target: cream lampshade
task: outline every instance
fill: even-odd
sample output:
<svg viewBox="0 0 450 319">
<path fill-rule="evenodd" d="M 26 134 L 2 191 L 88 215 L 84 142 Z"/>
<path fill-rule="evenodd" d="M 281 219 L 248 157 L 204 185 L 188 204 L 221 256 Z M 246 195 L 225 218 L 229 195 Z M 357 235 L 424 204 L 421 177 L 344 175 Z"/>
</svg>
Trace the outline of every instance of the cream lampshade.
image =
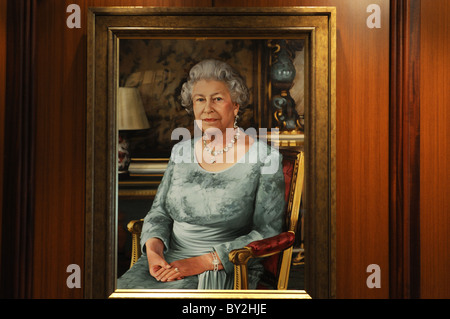
<svg viewBox="0 0 450 319">
<path fill-rule="evenodd" d="M 145 112 L 141 97 L 139 92 L 137 88 L 133 87 L 119 87 L 117 99 L 118 128 L 120 130 L 135 130 L 146 129 L 150 127 Z"/>
<path fill-rule="evenodd" d="M 129 152 L 129 144 L 124 135 L 124 131 L 131 130 L 137 130 L 148 129 L 150 127 L 144 108 L 140 94 L 137 88 L 133 87 L 119 87 L 117 97 L 117 126 L 119 131 L 123 131 L 119 134 L 118 157 L 118 165 L 119 173 L 124 173 L 126 172 L 131 159 Z"/>
</svg>

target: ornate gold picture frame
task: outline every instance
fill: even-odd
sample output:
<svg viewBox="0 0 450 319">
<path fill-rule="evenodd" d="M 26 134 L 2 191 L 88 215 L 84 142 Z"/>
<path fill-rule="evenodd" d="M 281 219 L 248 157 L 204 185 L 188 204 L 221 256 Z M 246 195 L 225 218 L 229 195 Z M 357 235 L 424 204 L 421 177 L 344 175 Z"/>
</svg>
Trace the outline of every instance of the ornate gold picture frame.
<svg viewBox="0 0 450 319">
<path fill-rule="evenodd" d="M 256 8 L 90 8 L 88 20 L 88 63 L 87 139 L 86 214 L 85 293 L 87 298 L 192 298 L 196 299 L 251 298 L 294 299 L 299 298 L 333 298 L 335 294 L 335 186 L 335 169 L 336 47 L 335 8 L 326 7 Z M 288 147 L 302 147 L 305 153 L 305 183 L 303 201 L 305 216 L 305 290 L 263 291 L 189 291 L 116 290 L 117 266 L 118 185 L 117 156 L 118 152 L 117 95 L 120 80 L 119 67 L 119 42 L 125 39 L 301 39 L 306 42 L 307 57 L 305 64 L 306 81 L 303 134 L 282 129 L 278 139 Z M 259 103 L 256 107 L 260 115 L 269 112 L 267 105 Z M 262 82 L 263 91 L 270 94 L 270 86 Z M 261 116 L 258 123 L 266 120 Z"/>
</svg>

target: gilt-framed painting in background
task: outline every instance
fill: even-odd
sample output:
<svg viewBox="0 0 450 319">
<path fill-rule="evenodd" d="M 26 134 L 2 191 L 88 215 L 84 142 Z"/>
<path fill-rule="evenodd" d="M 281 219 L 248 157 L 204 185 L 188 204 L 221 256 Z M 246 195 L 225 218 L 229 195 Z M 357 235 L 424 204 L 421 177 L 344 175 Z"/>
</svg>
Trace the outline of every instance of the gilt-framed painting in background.
<svg viewBox="0 0 450 319">
<path fill-rule="evenodd" d="M 335 59 L 336 50 L 335 8 L 324 7 L 266 8 L 115 8 L 90 8 L 88 14 L 88 86 L 87 117 L 86 238 L 85 297 L 131 298 L 136 297 L 161 298 L 236 298 L 285 298 L 334 297 L 335 287 Z M 305 182 L 302 203 L 302 230 L 304 258 L 304 276 L 302 284 L 287 290 L 237 291 L 190 291 L 122 290 L 116 288 L 117 277 L 122 273 L 121 260 L 124 256 L 123 247 L 130 245 L 121 227 L 128 205 L 133 213 L 138 206 L 145 211 L 151 203 L 162 175 L 173 145 L 180 140 L 172 134 L 176 128 L 186 128 L 193 133 L 194 128 L 193 119 L 181 106 L 179 98 L 182 84 L 186 79 L 190 68 L 199 61 L 210 58 L 225 61 L 239 71 L 250 91 L 250 104 L 241 116 L 239 125 L 244 129 L 255 128 L 260 137 L 281 148 L 301 150 L 305 155 Z M 138 120 L 121 121 L 132 108 L 136 110 Z M 279 78 L 288 73 L 289 79 Z"/>
</svg>

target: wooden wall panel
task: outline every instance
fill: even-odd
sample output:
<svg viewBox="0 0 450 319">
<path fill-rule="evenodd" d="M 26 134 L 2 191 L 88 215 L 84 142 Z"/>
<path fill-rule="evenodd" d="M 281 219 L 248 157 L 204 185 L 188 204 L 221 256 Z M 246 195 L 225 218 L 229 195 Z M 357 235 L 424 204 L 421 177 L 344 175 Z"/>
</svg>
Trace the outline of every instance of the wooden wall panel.
<svg viewBox="0 0 450 319">
<path fill-rule="evenodd" d="M 25 298 L 31 296 L 31 272 L 33 236 L 34 196 L 34 145 L 35 121 L 34 76 L 33 59 L 35 54 L 34 45 L 34 22 L 31 18 L 34 14 L 33 1 L 9 1 L 7 5 L 7 52 L 5 69 L 6 73 L 6 82 L 4 90 L 4 122 L 2 126 L 4 133 L 3 147 L 5 154 L 3 161 L 4 169 L 2 178 L 3 188 L 2 219 L 2 244 L 1 283 L 0 294 L 5 298 Z"/>
<path fill-rule="evenodd" d="M 1 125 L 0 132 L 0 141 L 4 140 L 4 126 L 3 124 L 5 120 L 5 100 L 6 78 L 6 58 L 7 50 L 6 52 L 7 34 L 7 1 L 0 1 L 0 66 L 2 66 L 0 69 L 0 121 Z M 0 145 L 0 175 L 1 179 L 0 186 L 0 207 L 2 207 L 3 203 L 3 173 L 4 143 L 2 142 Z M 2 244 L 1 240 L 2 236 L 2 229 L 1 225 L 2 215 L 3 210 L 0 209 L 0 265 L 1 263 L 1 250 Z"/>
<path fill-rule="evenodd" d="M 449 88 L 450 78 L 450 61 L 449 57 L 450 47 L 450 2 L 446 0 L 436 0 L 434 1 L 422 1 L 421 8 L 421 88 L 420 92 L 421 104 L 420 116 L 421 136 L 420 144 L 421 152 L 420 162 L 421 166 L 420 174 L 421 182 L 420 207 L 420 259 L 421 263 L 420 286 L 422 298 L 450 298 L 450 160 L 450 92 Z"/>
<path fill-rule="evenodd" d="M 237 1 L 216 1 L 216 6 L 335 6 L 337 10 L 337 132 L 337 212 L 336 228 L 337 238 L 337 276 L 336 281 L 338 298 L 389 298 L 389 186 L 388 182 L 389 166 L 389 1 L 357 0 L 303 0 L 289 1 L 275 0 L 242 2 Z M 366 7 L 375 2 L 381 6 L 381 29 L 370 29 L 365 25 L 369 14 Z M 378 264 L 381 269 L 381 289 L 369 289 L 365 283 L 369 274 L 365 271 L 370 264 Z"/>
<path fill-rule="evenodd" d="M 39 42 L 37 48 L 37 68 L 38 80 L 36 89 L 37 95 L 37 131 L 36 140 L 38 156 L 36 162 L 37 171 L 36 176 L 37 185 L 36 196 L 34 261 L 34 272 L 33 295 L 37 298 L 79 298 L 83 296 L 82 289 L 67 289 L 66 279 L 69 275 L 66 271 L 68 265 L 73 264 L 83 265 L 84 243 L 84 171 L 83 158 L 84 154 L 85 118 L 84 84 L 85 46 L 81 42 L 83 30 L 69 30 L 66 26 L 66 7 L 64 1 L 41 1 L 37 9 L 36 31 Z"/>
<path fill-rule="evenodd" d="M 337 97 L 337 225 L 337 298 L 387 298 L 389 294 L 389 260 L 388 256 L 389 244 L 388 220 L 389 216 L 388 199 L 388 181 L 389 137 L 388 133 L 389 99 L 389 1 L 378 1 L 382 11 L 381 29 L 368 29 L 366 25 L 367 14 L 365 9 L 374 1 L 346 1 L 345 6 L 338 0 L 338 20 Z M 367 288 L 366 281 L 368 276 L 367 267 L 371 264 L 380 265 L 381 275 L 381 288 Z"/>
<path fill-rule="evenodd" d="M 391 2 L 391 82 L 390 133 L 390 240 L 390 298 L 417 298 L 419 294 L 420 269 L 419 252 L 420 241 L 419 236 L 420 196 L 420 52 L 420 0 L 399 0 Z"/>
</svg>

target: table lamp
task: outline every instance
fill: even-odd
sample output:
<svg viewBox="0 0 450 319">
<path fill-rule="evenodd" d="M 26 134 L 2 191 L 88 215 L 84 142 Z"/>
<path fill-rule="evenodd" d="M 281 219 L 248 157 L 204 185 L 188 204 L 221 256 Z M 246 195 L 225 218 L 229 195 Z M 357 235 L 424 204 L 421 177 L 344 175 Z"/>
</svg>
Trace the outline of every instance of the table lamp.
<svg viewBox="0 0 450 319">
<path fill-rule="evenodd" d="M 119 138 L 118 153 L 119 157 L 118 164 L 119 173 L 127 172 L 128 167 L 131 158 L 129 152 L 129 144 L 127 140 L 124 136 L 123 131 L 148 129 L 150 127 L 144 108 L 139 90 L 135 87 L 119 87 L 117 97 L 117 127 L 119 131 Z"/>
</svg>

